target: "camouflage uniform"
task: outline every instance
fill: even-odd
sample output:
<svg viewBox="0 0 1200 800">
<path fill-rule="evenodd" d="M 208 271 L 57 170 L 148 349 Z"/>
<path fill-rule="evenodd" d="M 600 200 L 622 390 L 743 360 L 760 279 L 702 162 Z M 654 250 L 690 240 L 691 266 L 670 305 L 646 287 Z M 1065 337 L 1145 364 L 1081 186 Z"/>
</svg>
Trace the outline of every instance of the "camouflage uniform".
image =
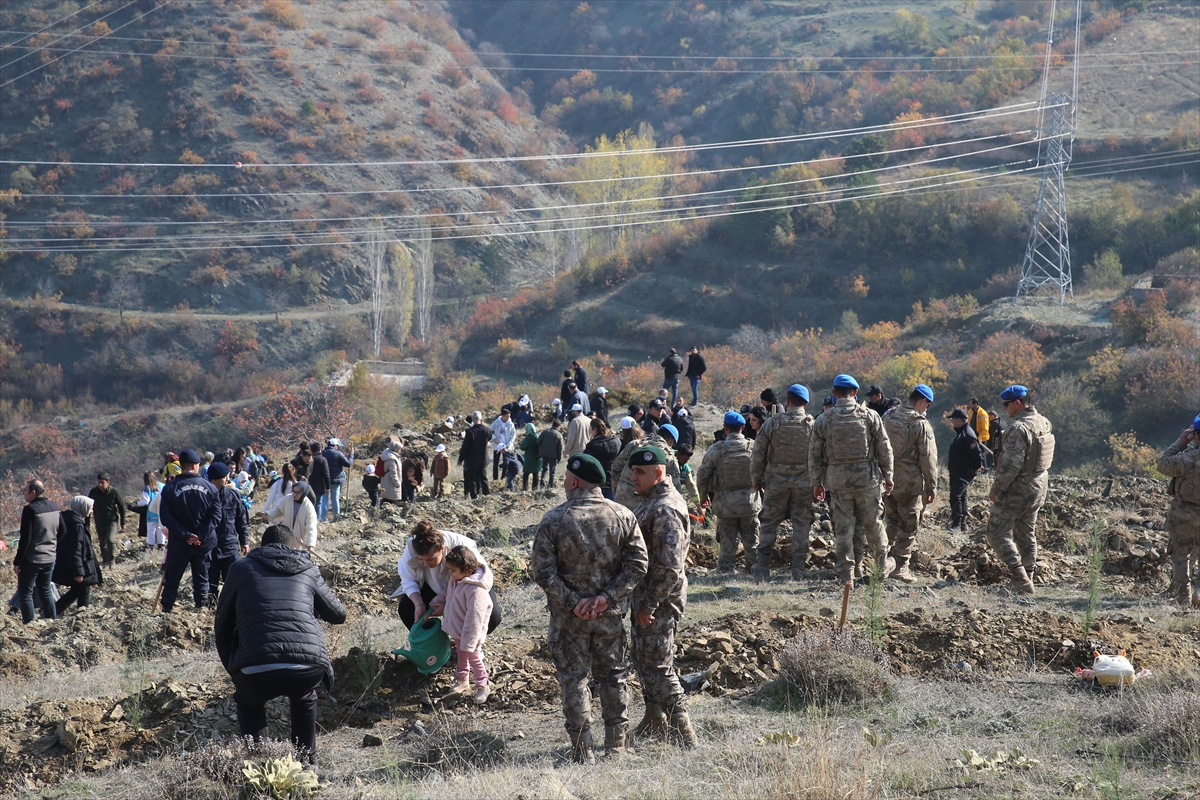
<svg viewBox="0 0 1200 800">
<path fill-rule="evenodd" d="M 1182 439 L 1177 440 L 1158 460 L 1156 466 L 1160 472 L 1172 478 L 1171 485 L 1172 500 L 1167 519 L 1167 528 L 1169 536 L 1168 550 L 1171 556 L 1172 566 L 1171 591 L 1181 600 L 1185 600 L 1190 590 L 1188 558 L 1200 556 L 1200 449 L 1194 436 L 1192 441 L 1185 445 Z M 1200 598 L 1200 586 L 1196 586 L 1197 592 L 1196 598 Z M 1194 597 L 1193 603 L 1200 605 Z"/>
<path fill-rule="evenodd" d="M 1034 531 L 1037 515 L 1046 498 L 1049 470 L 1056 445 L 1051 423 L 1032 407 L 1027 407 L 1015 417 L 1004 435 L 1003 454 L 997 465 L 991 492 L 999 499 L 991 505 L 986 532 L 987 541 L 1003 563 L 1010 567 L 1022 567 L 1027 571 L 1033 569 L 1037 555 L 1037 545 Z"/>
<path fill-rule="evenodd" d="M 751 478 L 752 442 L 739 433 L 733 433 L 708 448 L 696 475 L 697 489 L 702 500 L 713 492 L 712 510 L 718 516 L 717 535 L 720 548 L 717 569 L 730 571 L 736 568 L 738 537 L 743 543 L 748 570 L 752 567 L 758 540 L 759 528 L 758 514 L 762 507 L 761 495 L 754 490 Z"/>
<path fill-rule="evenodd" d="M 756 574 L 765 577 L 769 574 L 770 559 L 776 543 L 779 525 L 786 517 L 792 520 L 792 547 L 791 566 L 793 571 L 802 571 L 808 555 L 812 517 L 812 487 L 808 472 L 808 451 L 814 419 L 804 407 L 789 407 L 785 412 L 768 418 L 759 431 L 753 445 L 751 477 L 753 485 L 764 485 Z"/>
<path fill-rule="evenodd" d="M 631 510 L 635 510 L 640 501 L 633 488 L 632 469 L 628 462 L 633 451 L 641 447 L 653 446 L 662 449 L 667 458 L 666 472 L 677 491 L 683 492 L 683 486 L 680 469 L 672 448 L 662 437 L 655 433 L 642 439 L 633 441 L 623 447 L 611 465 L 611 474 L 620 477 L 613 480 L 614 496 L 615 501 Z"/>
<path fill-rule="evenodd" d="M 826 488 L 836 539 L 837 568 L 841 581 L 852 579 L 856 565 L 853 541 L 856 523 L 863 526 L 866 538 L 876 560 L 882 565 L 885 556 L 886 540 L 881 523 L 882 511 L 881 483 L 892 478 L 893 452 L 879 415 L 852 397 L 839 398 L 835 406 L 818 417 L 814 423 L 809 454 L 809 474 L 814 486 L 819 485 Z"/>
<path fill-rule="evenodd" d="M 894 456 L 894 489 L 885 499 L 885 514 L 888 542 L 898 571 L 906 567 L 914 549 L 915 538 L 923 509 L 923 497 L 935 494 L 937 483 L 937 450 L 933 429 L 927 418 L 907 403 L 886 413 L 882 419 L 891 444 Z"/>
<path fill-rule="evenodd" d="M 685 561 L 690 542 L 690 524 L 686 502 L 667 480 L 652 487 L 643 497 L 635 514 L 649 553 L 649 569 L 634 591 L 631 606 L 633 612 L 646 611 L 655 618 L 649 627 L 642 628 L 634 622 L 631 629 L 633 659 L 640 678 L 646 704 L 656 704 L 669 716 L 682 700 L 684 693 L 673 667 L 674 638 L 677 625 L 686 605 L 687 585 Z"/>
<path fill-rule="evenodd" d="M 566 726 L 573 739 L 591 728 L 592 699 L 588 684 L 589 670 L 598 685 L 606 728 L 627 725 L 628 694 L 623 617 L 627 614 L 632 591 L 648 570 L 646 546 L 633 513 L 604 498 L 599 488 L 579 488 L 567 493 L 567 501 L 546 513 L 536 531 L 531 557 L 531 571 L 536 582 L 545 591 L 551 616 L 547 640 L 561 690 Z M 604 594 L 609 608 L 594 620 L 580 620 L 573 612 L 579 600 Z"/>
</svg>

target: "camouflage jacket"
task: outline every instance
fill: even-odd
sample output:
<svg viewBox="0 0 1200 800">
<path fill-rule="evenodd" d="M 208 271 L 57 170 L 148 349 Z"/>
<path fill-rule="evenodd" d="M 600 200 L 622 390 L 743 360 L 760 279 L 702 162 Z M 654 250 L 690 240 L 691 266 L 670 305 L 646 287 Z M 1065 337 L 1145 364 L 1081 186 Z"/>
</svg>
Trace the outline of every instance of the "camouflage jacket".
<svg viewBox="0 0 1200 800">
<path fill-rule="evenodd" d="M 837 404 L 815 418 L 809 452 L 809 476 L 814 486 L 821 485 L 828 489 L 863 490 L 872 488 L 893 477 L 893 451 L 879 414 L 858 403 L 854 397 L 838 399 Z"/>
<path fill-rule="evenodd" d="M 1158 460 L 1156 466 L 1159 472 L 1172 478 L 1171 485 L 1171 493 L 1176 500 L 1200 505 L 1200 449 L 1194 436 L 1190 443 L 1185 445 L 1181 440 L 1177 440 Z"/>
<path fill-rule="evenodd" d="M 936 492 L 938 472 L 937 465 L 937 448 L 933 429 L 926 417 L 908 403 L 887 412 L 882 419 L 892 447 L 894 459 L 894 495 L 932 495 Z"/>
<path fill-rule="evenodd" d="M 622 617 L 627 613 L 632 591 L 647 572 L 647 552 L 644 540 L 632 511 L 605 499 L 598 487 L 567 492 L 567 501 L 546 513 L 536 531 L 531 557 L 531 569 L 534 579 L 546 592 L 549 608 L 553 615 L 571 614 L 579 600 L 604 594 L 610 606 L 603 616 Z"/>
<path fill-rule="evenodd" d="M 808 451 L 814 419 L 804 408 L 790 407 L 784 412 L 770 417 L 761 427 L 754 442 L 752 461 L 752 482 L 756 485 L 766 485 L 778 483 L 808 483 Z"/>
<path fill-rule="evenodd" d="M 1032 407 L 1027 407 L 1016 416 L 1004 434 L 1002 456 L 997 466 L 991 493 L 999 495 L 1019 484 L 1030 484 L 1047 473 L 1053 459 L 1055 444 L 1051 423 Z"/>
<path fill-rule="evenodd" d="M 680 469 L 673 450 L 662 437 L 655 433 L 642 439 L 633 441 L 623 447 L 621 451 L 613 461 L 612 470 L 616 477 L 611 476 L 615 491 L 618 483 L 624 483 L 629 485 L 629 491 L 632 491 L 632 469 L 629 464 L 629 459 L 633 452 L 641 447 L 652 446 L 658 447 L 663 450 L 667 457 L 666 472 L 677 491 L 682 491 L 683 487 Z"/>
<path fill-rule="evenodd" d="M 687 584 L 685 562 L 690 543 L 690 521 L 685 501 L 669 482 L 664 480 L 650 489 L 634 512 L 649 553 L 649 569 L 635 590 L 632 606 L 634 611 L 646 610 L 656 617 L 682 616 L 686 604 Z"/>
<path fill-rule="evenodd" d="M 762 509 L 761 493 L 753 489 L 751 477 L 752 443 L 740 433 L 726 435 L 725 439 L 709 447 L 696 474 L 697 489 L 702 500 L 713 494 L 712 509 L 717 516 L 744 517 L 757 515 Z"/>
</svg>

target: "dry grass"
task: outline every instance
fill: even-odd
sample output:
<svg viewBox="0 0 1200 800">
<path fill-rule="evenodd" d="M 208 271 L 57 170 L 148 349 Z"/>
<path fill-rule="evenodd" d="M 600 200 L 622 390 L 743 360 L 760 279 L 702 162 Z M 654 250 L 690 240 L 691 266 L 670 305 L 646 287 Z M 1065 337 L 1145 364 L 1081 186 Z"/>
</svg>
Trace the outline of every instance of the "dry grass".
<svg viewBox="0 0 1200 800">
<path fill-rule="evenodd" d="M 888 672 L 888 656 L 883 650 L 870 641 L 848 628 L 839 633 L 827 627 L 812 631 L 804 631 L 788 642 L 779 654 L 780 676 L 773 687 L 782 702 L 804 706 L 813 705 L 825 707 L 835 703 L 861 704 L 887 699 L 892 691 L 892 682 Z"/>
</svg>

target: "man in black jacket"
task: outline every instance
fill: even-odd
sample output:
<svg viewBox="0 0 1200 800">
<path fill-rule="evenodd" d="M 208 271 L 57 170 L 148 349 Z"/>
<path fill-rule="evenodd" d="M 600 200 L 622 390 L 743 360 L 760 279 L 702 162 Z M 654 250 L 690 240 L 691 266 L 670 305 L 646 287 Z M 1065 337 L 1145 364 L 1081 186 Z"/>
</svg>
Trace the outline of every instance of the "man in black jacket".
<svg viewBox="0 0 1200 800">
<path fill-rule="evenodd" d="M 320 685 L 330 686 L 334 676 L 319 620 L 339 625 L 346 620 L 346 609 L 330 590 L 304 547 L 288 527 L 275 525 L 265 530 L 261 546 L 231 566 L 216 612 L 214 629 L 217 652 L 236 689 L 234 697 L 241 735 L 262 739 L 269 735 L 265 704 L 276 697 L 288 696 L 291 708 L 291 739 L 304 763 L 316 764 L 316 722 L 317 690 Z"/>
<path fill-rule="evenodd" d="M 670 348 L 667 357 L 661 362 L 664 372 L 663 388 L 672 392 L 671 403 L 678 397 L 679 379 L 684 370 L 684 361 L 677 353 L 676 348 Z"/>
<path fill-rule="evenodd" d="M 219 517 L 216 526 L 216 546 L 212 553 L 209 571 L 209 587 L 210 595 L 216 591 L 219 584 L 227 579 L 228 570 L 238 558 L 239 554 L 244 555 L 249 552 L 248 535 L 248 515 L 240 494 L 227 484 L 230 472 L 228 465 L 218 462 L 210 466 L 208 479 L 218 491 L 218 501 Z"/>
<path fill-rule="evenodd" d="M 330 490 L 332 480 L 331 469 L 329 463 L 322 453 L 318 442 L 310 442 L 310 450 L 312 457 L 309 469 L 308 481 L 318 501 L 314 509 L 318 511 L 318 521 L 325 521 L 320 516 L 320 509 L 323 502 L 329 502 L 322 500 Z"/>
<path fill-rule="evenodd" d="M 869 409 L 874 411 L 881 416 L 888 411 L 891 406 L 889 399 L 885 397 L 883 390 L 877 385 L 871 385 L 868 390 L 867 395 L 867 405 Z"/>
<path fill-rule="evenodd" d="M 698 392 L 699 384 L 707 368 L 705 360 L 698 350 L 698 348 L 693 346 L 688 353 L 688 357 L 686 373 L 690 383 L 693 396 L 692 406 L 698 405 Z"/>
<path fill-rule="evenodd" d="M 676 411 L 671 423 L 675 426 L 679 433 L 679 440 L 678 445 L 690 447 L 694 450 L 696 442 L 696 438 L 695 425 L 690 412 L 685 408 L 681 408 Z"/>
<path fill-rule="evenodd" d="M 58 506 L 45 497 L 45 485 L 39 480 L 32 480 L 25 486 L 24 495 L 26 504 L 22 510 L 18 548 L 13 560 L 13 567 L 18 579 L 18 594 L 23 622 L 28 625 L 34 618 L 34 593 L 36 589 L 43 615 L 51 619 L 56 618 L 56 609 L 51 587 L 51 577 L 55 561 L 58 536 L 65 534 L 65 525 Z"/>
<path fill-rule="evenodd" d="M 164 487 L 160 502 L 160 522 L 168 531 L 168 535 L 161 602 L 163 613 L 169 613 L 177 600 L 179 585 L 184 569 L 191 566 L 194 601 L 196 609 L 204 608 L 207 604 L 210 555 L 217 543 L 216 528 L 220 515 L 218 490 L 198 474 L 200 457 L 194 450 L 186 449 L 178 455 L 182 474 Z M 211 475 L 219 461 L 208 468 Z"/>
<path fill-rule="evenodd" d="M 116 537 L 125 528 L 125 506 L 120 494 L 111 484 L 107 473 L 101 472 L 97 475 L 96 484 L 88 493 L 88 497 L 93 500 L 93 516 L 104 566 L 111 566 L 114 561 Z"/>
<path fill-rule="evenodd" d="M 490 493 L 486 470 L 488 459 L 488 447 L 491 437 L 489 428 L 483 425 L 481 411 L 472 414 L 473 425 L 465 432 L 457 463 L 463 469 L 464 481 L 464 496 L 475 500 L 481 492 L 485 497 Z"/>
<path fill-rule="evenodd" d="M 949 418 L 956 432 L 949 448 L 948 463 L 950 486 L 951 529 L 958 528 L 965 531 L 967 527 L 967 495 L 970 484 L 983 465 L 983 461 L 977 434 L 969 424 L 967 415 L 962 409 L 954 409 Z"/>
<path fill-rule="evenodd" d="M 596 392 L 591 396 L 590 401 L 591 415 L 604 421 L 607 427 L 608 421 L 607 399 L 606 396 L 608 392 L 606 388 L 602 386 L 597 388 Z"/>
<path fill-rule="evenodd" d="M 571 364 L 573 371 L 573 378 L 578 390 L 587 393 L 588 391 L 588 376 L 586 371 L 576 359 Z"/>
</svg>

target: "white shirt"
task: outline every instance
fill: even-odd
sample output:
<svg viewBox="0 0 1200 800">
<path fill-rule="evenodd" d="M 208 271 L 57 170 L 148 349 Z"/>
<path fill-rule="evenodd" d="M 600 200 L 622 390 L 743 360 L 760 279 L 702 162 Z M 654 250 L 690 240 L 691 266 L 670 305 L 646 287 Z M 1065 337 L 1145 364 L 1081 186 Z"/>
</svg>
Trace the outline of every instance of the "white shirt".
<svg viewBox="0 0 1200 800">
<path fill-rule="evenodd" d="M 431 570 L 423 565 L 415 552 L 410 538 L 398 563 L 398 573 L 401 578 L 401 587 L 391 596 L 395 597 L 401 594 L 409 595 L 420 592 L 422 584 L 427 584 L 438 595 L 443 595 L 451 579 L 444 557 L 441 563 Z M 480 554 L 475 540 L 452 531 L 442 530 L 445 553 L 454 547 L 461 545 L 472 551 L 480 562 L 485 561 Z"/>
<path fill-rule="evenodd" d="M 490 426 L 492 447 L 497 452 L 512 448 L 515 440 L 516 432 L 515 426 L 511 419 L 507 422 L 501 417 L 497 417 Z"/>
</svg>

